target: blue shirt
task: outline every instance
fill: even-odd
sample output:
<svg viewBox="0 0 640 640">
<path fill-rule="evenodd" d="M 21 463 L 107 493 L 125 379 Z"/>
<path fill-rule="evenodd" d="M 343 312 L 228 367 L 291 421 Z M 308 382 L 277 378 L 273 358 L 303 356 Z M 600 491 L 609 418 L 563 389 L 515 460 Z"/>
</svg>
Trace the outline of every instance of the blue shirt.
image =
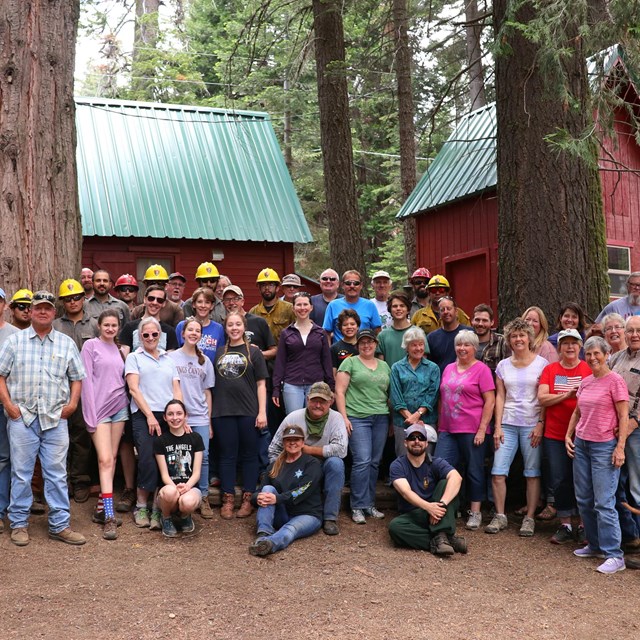
<svg viewBox="0 0 640 640">
<path fill-rule="evenodd" d="M 423 464 L 417 468 L 412 465 L 407 456 L 403 455 L 398 458 L 390 465 L 390 479 L 392 483 L 397 479 L 406 479 L 412 491 L 425 501 L 431 501 L 436 486 L 439 481 L 446 478 L 449 472 L 455 469 L 445 460 L 437 457 L 430 460 L 430 456 L 426 455 Z M 398 512 L 406 513 L 417 508 L 398 494 Z"/>
<path fill-rule="evenodd" d="M 323 329 L 329 332 L 333 332 L 333 343 L 341 340 L 343 336 L 337 327 L 337 320 L 339 313 L 345 309 L 352 309 L 356 311 L 360 318 L 360 330 L 365 329 L 377 329 L 381 327 L 381 319 L 377 309 L 373 301 L 361 297 L 354 303 L 347 302 L 346 298 L 341 298 L 331 301 L 327 307 L 323 325 Z"/>
<path fill-rule="evenodd" d="M 213 365 L 217 349 L 225 343 L 225 336 L 223 326 L 219 323 L 211 320 L 208 326 L 202 328 L 202 336 L 198 344 L 199 349 L 208 357 Z M 184 339 L 182 334 L 185 321 L 183 320 L 178 323 L 175 330 L 178 343 L 181 348 L 184 343 Z"/>
<path fill-rule="evenodd" d="M 406 428 L 403 416 L 398 412 L 403 409 L 413 413 L 421 406 L 427 408 L 427 412 L 423 414 L 422 421 L 427 424 L 435 425 L 437 421 L 436 407 L 440 380 L 440 372 L 437 366 L 424 357 L 414 371 L 407 357 L 393 364 L 391 369 L 390 398 L 393 411 L 393 420 L 394 426 Z"/>
<path fill-rule="evenodd" d="M 329 303 L 325 299 L 322 293 L 311 296 L 311 303 L 314 307 L 309 315 L 311 320 L 321 327 L 323 326 L 324 319 L 326 310 Z M 343 294 L 338 294 L 337 299 L 343 298 Z"/>
<path fill-rule="evenodd" d="M 456 357 L 454 341 L 456 336 L 460 331 L 467 330 L 473 331 L 472 327 L 460 324 L 457 328 L 452 331 L 448 331 L 442 328 L 434 330 L 427 335 L 427 339 L 429 347 L 429 359 L 439 367 L 441 376 L 446 366 L 456 361 Z"/>
<path fill-rule="evenodd" d="M 173 381 L 180 379 L 176 365 L 167 352 L 160 350 L 158 360 L 140 347 L 126 358 L 125 367 L 125 378 L 130 373 L 139 375 L 139 389 L 152 412 L 163 412 L 167 403 L 173 398 Z M 140 410 L 132 396 L 130 405 L 132 413 Z"/>
</svg>

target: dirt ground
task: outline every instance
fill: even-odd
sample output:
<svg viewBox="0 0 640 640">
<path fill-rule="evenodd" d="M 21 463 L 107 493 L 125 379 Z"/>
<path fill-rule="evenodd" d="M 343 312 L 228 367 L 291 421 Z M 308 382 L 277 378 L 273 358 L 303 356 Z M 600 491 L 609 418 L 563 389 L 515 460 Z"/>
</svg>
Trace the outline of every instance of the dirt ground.
<svg viewBox="0 0 640 640">
<path fill-rule="evenodd" d="M 23 549 L 11 544 L 7 528 L 0 538 L 0 634 L 3 639 L 63 638 L 68 640 L 102 638 L 179 638 L 251 639 L 294 638 L 433 639 L 538 638 L 623 639 L 640 637 L 638 594 L 640 573 L 630 570 L 608 577 L 593 571 L 598 561 L 573 558 L 571 548 L 551 545 L 547 540 L 555 526 L 546 523 L 531 540 L 517 537 L 518 518 L 510 517 L 510 529 L 495 536 L 465 531 L 470 553 L 441 560 L 427 553 L 393 548 L 385 528 L 393 513 L 388 511 L 386 520 L 356 525 L 341 513 L 339 537 L 328 537 L 321 532 L 265 559 L 248 555 L 247 547 L 253 539 L 254 519 L 223 521 L 217 516 L 208 522 L 196 517 L 197 531 L 189 538 L 165 540 L 159 532 L 137 529 L 127 513 L 117 541 L 103 541 L 100 527 L 90 521 L 93 500 L 83 505 L 72 504 L 72 526 L 87 535 L 87 545 L 72 547 L 46 538 L 46 516 L 31 517 L 31 543 Z"/>
</svg>

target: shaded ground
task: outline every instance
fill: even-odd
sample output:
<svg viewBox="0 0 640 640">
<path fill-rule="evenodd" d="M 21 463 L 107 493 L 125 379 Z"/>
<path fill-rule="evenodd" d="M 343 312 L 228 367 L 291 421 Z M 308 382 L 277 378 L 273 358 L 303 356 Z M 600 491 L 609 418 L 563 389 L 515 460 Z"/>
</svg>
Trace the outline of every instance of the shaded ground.
<svg viewBox="0 0 640 640">
<path fill-rule="evenodd" d="M 518 538 L 516 517 L 507 531 L 492 537 L 481 532 L 465 532 L 471 552 L 442 560 L 426 553 L 392 548 L 386 532 L 386 521 L 357 526 L 342 513 L 338 538 L 319 534 L 265 559 L 251 557 L 246 550 L 253 537 L 253 519 L 226 521 L 197 519 L 197 532 L 189 539 L 165 540 L 159 533 L 137 529 L 127 515 L 117 542 L 102 541 L 100 528 L 89 521 L 93 500 L 83 505 L 73 505 L 72 525 L 88 537 L 86 546 L 75 548 L 46 538 L 46 517 L 32 517 L 31 545 L 20 549 L 10 543 L 7 531 L 0 536 L 0 629 L 4 639 L 177 638 L 255 639 L 284 638 L 427 638 L 431 639 L 538 638 L 638 638 L 640 622 L 637 601 L 640 573 L 628 570 L 607 578 L 594 571 L 597 561 L 573 558 L 570 547 L 554 547 L 546 540 L 555 527 L 547 524 L 531 539 Z"/>
</svg>

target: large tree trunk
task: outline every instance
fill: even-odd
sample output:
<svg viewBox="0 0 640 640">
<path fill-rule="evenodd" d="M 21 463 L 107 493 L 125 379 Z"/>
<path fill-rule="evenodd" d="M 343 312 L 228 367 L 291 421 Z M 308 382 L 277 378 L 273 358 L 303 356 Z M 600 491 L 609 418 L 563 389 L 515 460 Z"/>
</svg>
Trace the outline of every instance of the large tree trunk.
<svg viewBox="0 0 640 640">
<path fill-rule="evenodd" d="M 340 273 L 348 269 L 356 269 L 366 276 L 362 234 L 355 185 L 346 70 L 343 24 L 340 11 L 342 4 L 336 0 L 313 0 L 315 47 L 321 138 L 323 157 L 326 209 L 329 222 L 329 234 L 331 266 Z"/>
<path fill-rule="evenodd" d="M 579 303 L 592 315 L 602 307 L 608 296 L 606 249 L 601 191 L 594 145 L 592 165 L 571 154 L 552 149 L 544 137 L 563 128 L 576 137 L 586 129 L 591 118 L 585 60 L 581 40 L 575 37 L 578 25 L 566 25 L 568 46 L 573 47 L 573 55 L 567 57 L 562 70 L 539 69 L 536 58 L 537 47 L 516 29 L 503 28 L 510 0 L 495 0 L 494 5 L 497 37 L 503 50 L 510 51 L 496 57 L 498 195 L 498 240 L 499 250 L 498 275 L 500 322 L 505 322 L 520 314 L 528 305 L 537 304 L 554 319 L 562 303 L 573 300 Z M 531 5 L 525 5 L 515 18 L 525 24 L 535 16 Z M 563 99 L 556 88 L 559 81 L 563 82 L 570 98 Z"/>
<path fill-rule="evenodd" d="M 57 293 L 57 286 L 64 278 L 79 277 L 82 240 L 78 198 L 76 163 L 75 106 L 73 95 L 73 80 L 76 34 L 79 11 L 78 0 L 3 0 L 0 4 L 0 28 L 2 46 L 0 50 L 0 167 L 1 192 L 0 203 L 0 284 L 10 294 L 23 287 L 34 289 L 47 288 Z"/>
<path fill-rule="evenodd" d="M 155 50 L 158 41 L 159 27 L 159 12 L 160 0 L 136 0 L 135 10 L 134 45 L 132 59 L 132 89 L 135 93 L 134 98 L 142 100 L 153 100 L 153 91 L 156 59 Z"/>
<path fill-rule="evenodd" d="M 394 23 L 395 53 L 395 64 L 398 98 L 398 116 L 400 147 L 400 167 L 403 202 L 407 199 L 416 186 L 416 149 L 411 65 L 412 59 L 409 44 L 407 6 L 406 0 L 393 0 L 392 7 Z M 405 259 L 409 277 L 416 266 L 416 221 L 413 216 L 404 220 L 405 254 Z"/>
<path fill-rule="evenodd" d="M 474 110 L 486 105 L 486 100 L 484 88 L 484 76 L 481 45 L 482 26 L 478 21 L 478 13 L 477 0 L 466 0 L 465 13 L 465 19 L 467 24 L 465 29 L 467 60 L 467 64 L 469 68 L 469 89 L 470 109 Z"/>
</svg>

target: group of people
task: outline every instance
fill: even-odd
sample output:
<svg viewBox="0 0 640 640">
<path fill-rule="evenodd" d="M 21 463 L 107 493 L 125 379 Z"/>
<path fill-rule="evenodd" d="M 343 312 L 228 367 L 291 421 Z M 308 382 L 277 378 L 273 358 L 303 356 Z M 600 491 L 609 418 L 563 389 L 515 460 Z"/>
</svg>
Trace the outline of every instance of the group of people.
<svg viewBox="0 0 640 640">
<path fill-rule="evenodd" d="M 397 492 L 400 513 L 388 526 L 393 543 L 445 555 L 467 552 L 466 540 L 455 535 L 455 517 L 460 503 L 468 504 L 467 530 L 481 529 L 483 501 L 493 503 L 493 515 L 483 530 L 494 535 L 507 528 L 507 477 L 520 450 L 527 495 L 519 535 L 533 536 L 537 517 L 559 517 L 560 526 L 550 541 L 560 544 L 576 540 L 576 556 L 604 558 L 597 570 L 610 574 L 625 568 L 623 550 L 640 550 L 640 534 L 633 510 L 640 505 L 640 434 L 636 435 L 640 371 L 640 273 L 629 275 L 629 295 L 606 309 L 588 329 L 584 311 L 573 301 L 562 306 L 553 335 L 542 309 L 533 306 L 505 326 L 503 335 L 493 331 L 493 309 L 480 303 L 470 317 L 457 306 L 446 278 L 419 267 L 404 289 L 392 291 L 390 274 L 379 270 L 370 278 L 375 299 L 362 298 L 363 276 L 353 269 L 340 276 L 330 268 L 319 274 L 320 295 L 307 294 L 295 273 L 281 279 L 272 268 L 264 268 L 255 279 L 261 302 L 246 312 L 243 291 L 206 262 L 195 273 L 197 287 L 189 300 L 182 299 L 188 279 L 154 264 L 145 272 L 142 304 L 137 304 L 140 288 L 135 277 L 125 273 L 114 281 L 106 271 L 84 269 L 79 279 L 61 282 L 57 295 L 20 289 L 10 299 L 0 290 L 0 527 L 8 513 L 13 544 L 27 545 L 29 512 L 49 508 L 49 536 L 71 544 L 84 544 L 85 537 L 69 528 L 70 498 L 84 502 L 97 475 L 100 491 L 92 517 L 109 541 L 117 538 L 121 512 L 133 511 L 134 523 L 171 537 L 194 531 L 193 512 L 210 519 L 209 487 L 220 487 L 222 519 L 250 517 L 257 508 L 257 538 L 248 550 L 263 557 L 319 530 L 336 536 L 343 488 L 348 475 L 351 519 L 357 524 L 386 517 L 376 506 L 376 482 L 385 475 Z M 125 487 L 118 501 L 114 499 L 114 475 L 119 458 Z M 381 468 L 385 446 L 395 460 Z M 8 300 L 13 323 L 2 318 Z M 242 487 L 238 505 L 234 487 Z"/>
</svg>

